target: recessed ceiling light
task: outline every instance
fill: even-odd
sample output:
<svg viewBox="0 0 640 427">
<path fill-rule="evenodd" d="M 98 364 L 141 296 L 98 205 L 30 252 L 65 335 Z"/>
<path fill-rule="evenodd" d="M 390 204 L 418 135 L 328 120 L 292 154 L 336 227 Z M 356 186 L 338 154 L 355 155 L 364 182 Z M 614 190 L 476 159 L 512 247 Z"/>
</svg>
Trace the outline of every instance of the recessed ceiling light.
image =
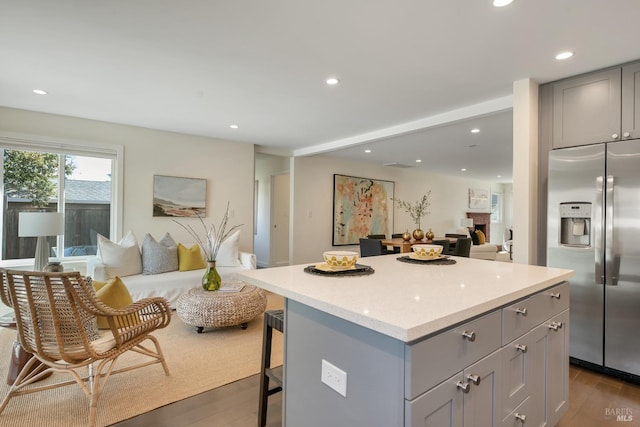
<svg viewBox="0 0 640 427">
<path fill-rule="evenodd" d="M 366 153 L 371 153 L 371 150 L 370 149 L 366 149 L 365 152 Z"/>
<path fill-rule="evenodd" d="M 229 127 L 233 129 L 237 129 L 240 127 L 236 124 L 231 124 Z"/>
<path fill-rule="evenodd" d="M 423 161 L 420 159 L 416 159 L 416 163 L 420 163 Z"/>
<path fill-rule="evenodd" d="M 468 170 L 466 168 L 462 168 L 461 170 L 462 172 L 466 172 Z"/>
<path fill-rule="evenodd" d="M 326 81 L 327 84 L 330 85 L 335 85 L 339 83 L 339 80 L 336 78 L 328 78 Z"/>
<path fill-rule="evenodd" d="M 493 0 L 493 5 L 496 7 L 501 7 L 506 6 L 512 3 L 514 1 L 512 0 Z"/>
<path fill-rule="evenodd" d="M 497 175 L 497 178 L 501 178 L 502 176 L 501 175 Z"/>
<path fill-rule="evenodd" d="M 567 59 L 573 56 L 574 54 L 574 53 L 570 51 L 565 51 L 567 52 L 562 52 L 557 54 L 555 57 L 558 60 L 562 60 Z"/>
<path fill-rule="evenodd" d="M 35 89 L 32 91 L 36 94 L 43 95 L 49 94 L 45 91 L 40 89 Z"/>
<path fill-rule="evenodd" d="M 480 131 L 480 129 L 476 128 L 472 129 L 471 128 L 471 133 L 479 133 Z"/>
</svg>

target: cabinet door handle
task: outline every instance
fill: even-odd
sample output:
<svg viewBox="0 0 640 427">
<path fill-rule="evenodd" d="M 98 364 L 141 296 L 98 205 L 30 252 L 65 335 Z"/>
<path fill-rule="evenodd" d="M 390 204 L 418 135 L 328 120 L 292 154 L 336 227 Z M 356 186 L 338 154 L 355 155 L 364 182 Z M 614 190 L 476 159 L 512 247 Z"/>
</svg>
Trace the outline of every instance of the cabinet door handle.
<svg viewBox="0 0 640 427">
<path fill-rule="evenodd" d="M 518 413 L 516 413 L 515 412 L 514 417 L 518 420 L 523 424 L 526 422 L 526 415 Z"/>
<path fill-rule="evenodd" d="M 547 325 L 549 329 L 553 329 L 554 331 L 558 331 L 559 328 L 562 328 L 563 325 L 562 322 L 556 322 L 554 321 Z"/>
<path fill-rule="evenodd" d="M 615 134 L 612 134 L 612 139 L 618 139 L 619 135 L 617 133 L 613 133 Z"/>
<path fill-rule="evenodd" d="M 477 375 L 472 374 L 468 374 L 466 378 L 472 383 L 475 385 L 479 385 L 481 381 L 481 377 Z"/>
<path fill-rule="evenodd" d="M 630 136 L 630 132 L 624 132 L 623 135 L 624 138 L 629 138 Z"/>
<path fill-rule="evenodd" d="M 523 353 L 526 353 L 527 351 L 527 345 L 517 344 L 515 347 L 515 348 Z"/>
<path fill-rule="evenodd" d="M 465 340 L 466 339 L 471 342 L 474 342 L 476 338 L 476 336 L 475 332 L 471 331 L 466 331 L 466 330 L 462 332 L 462 335 Z"/>
<path fill-rule="evenodd" d="M 551 293 L 548 295 L 552 298 L 559 299 L 561 298 L 561 294 L 559 293 Z"/>
<path fill-rule="evenodd" d="M 470 389 L 470 384 L 468 383 L 464 383 L 460 381 L 459 381 L 456 383 L 456 387 L 463 391 L 465 393 L 469 393 Z"/>
<path fill-rule="evenodd" d="M 527 308 L 515 308 L 515 312 L 520 315 L 525 316 L 527 315 Z"/>
</svg>

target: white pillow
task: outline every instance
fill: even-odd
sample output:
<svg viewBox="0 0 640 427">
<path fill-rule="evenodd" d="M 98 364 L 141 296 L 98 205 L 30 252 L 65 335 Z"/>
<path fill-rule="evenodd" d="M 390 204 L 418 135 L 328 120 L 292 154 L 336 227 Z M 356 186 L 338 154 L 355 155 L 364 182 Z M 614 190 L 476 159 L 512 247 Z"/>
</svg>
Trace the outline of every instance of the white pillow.
<svg viewBox="0 0 640 427">
<path fill-rule="evenodd" d="M 237 230 L 232 234 L 225 239 L 221 244 L 216 258 L 216 266 L 240 266 L 241 264 L 239 258 L 239 242 L 240 230 Z"/>
<path fill-rule="evenodd" d="M 130 230 L 118 243 L 113 242 L 107 238 L 99 234 L 97 236 L 97 242 L 99 258 L 105 266 L 105 278 L 110 279 L 116 276 L 123 277 L 142 273 L 142 264 L 140 251 L 135 237 Z"/>
</svg>

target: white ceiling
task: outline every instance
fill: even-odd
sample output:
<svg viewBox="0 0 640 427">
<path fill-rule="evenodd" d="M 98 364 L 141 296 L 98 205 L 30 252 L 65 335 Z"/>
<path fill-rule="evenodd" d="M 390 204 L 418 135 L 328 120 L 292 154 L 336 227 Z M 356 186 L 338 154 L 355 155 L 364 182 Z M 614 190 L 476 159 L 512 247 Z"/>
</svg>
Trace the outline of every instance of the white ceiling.
<svg viewBox="0 0 640 427">
<path fill-rule="evenodd" d="M 422 157 L 421 167 L 457 175 L 464 166 L 468 177 L 494 180 L 499 173 L 507 181 L 511 179 L 511 141 L 510 98 L 513 82 L 528 77 L 542 83 L 639 58 L 640 0 L 516 0 L 510 7 L 494 8 L 489 0 L 326 0 L 322 1 L 294 0 L 0 0 L 0 105 L 257 144 L 263 151 L 307 155 L 360 144 L 371 145 L 374 162 L 397 162 L 415 166 L 415 158 Z M 364 159 L 363 145 L 331 153 Z M 573 50 L 576 56 L 561 63 L 553 58 L 561 50 Z M 342 80 L 338 86 L 328 86 L 323 82 L 331 75 Z M 41 97 L 30 92 L 37 87 L 50 93 Z M 480 134 L 468 134 L 471 125 L 481 128 Z"/>
</svg>

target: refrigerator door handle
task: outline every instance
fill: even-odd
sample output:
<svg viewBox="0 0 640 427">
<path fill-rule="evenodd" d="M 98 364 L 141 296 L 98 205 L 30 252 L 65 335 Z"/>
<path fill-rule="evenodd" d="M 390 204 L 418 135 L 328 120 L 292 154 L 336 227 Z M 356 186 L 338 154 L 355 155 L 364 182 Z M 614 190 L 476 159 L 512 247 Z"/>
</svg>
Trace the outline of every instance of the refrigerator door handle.
<svg viewBox="0 0 640 427">
<path fill-rule="evenodd" d="M 605 281 L 606 285 L 614 286 L 617 285 L 617 278 L 614 274 L 614 260 L 615 262 L 614 245 L 613 202 L 614 194 L 614 176 L 610 175 L 606 178 L 605 217 L 605 222 L 606 226 L 605 233 L 605 243 L 606 247 L 605 254 Z"/>
<path fill-rule="evenodd" d="M 595 278 L 596 284 L 601 285 L 605 283 L 603 264 L 603 244 L 604 222 L 605 217 L 603 208 L 604 190 L 604 177 L 599 175 L 596 179 L 596 192 L 594 217 L 593 225 L 594 223 L 595 255 Z"/>
</svg>

